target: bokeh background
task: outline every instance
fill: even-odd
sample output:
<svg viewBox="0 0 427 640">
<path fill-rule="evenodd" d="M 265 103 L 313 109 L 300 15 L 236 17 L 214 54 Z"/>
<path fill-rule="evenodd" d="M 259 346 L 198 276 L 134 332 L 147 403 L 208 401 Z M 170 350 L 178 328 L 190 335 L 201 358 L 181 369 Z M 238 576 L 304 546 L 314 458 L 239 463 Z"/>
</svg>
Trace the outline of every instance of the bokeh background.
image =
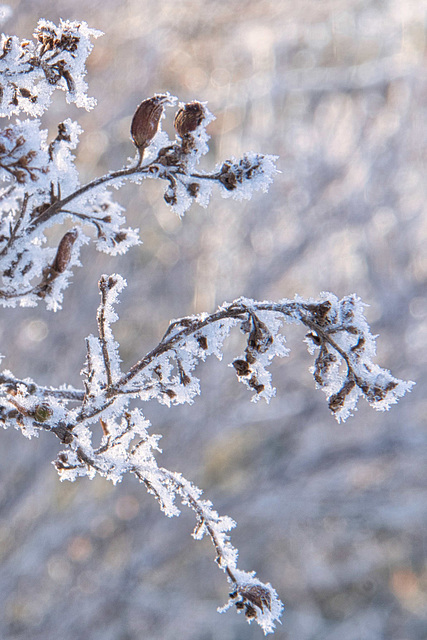
<svg viewBox="0 0 427 640">
<path fill-rule="evenodd" d="M 285 640 L 424 640 L 427 636 L 427 439 L 426 411 L 427 327 L 427 222 L 426 218 L 427 98 L 426 55 L 427 3 L 423 0 L 227 0 L 122 0 L 34 0 L 9 3 L 14 12 L 3 26 L 4 32 L 30 38 L 38 18 L 83 20 L 104 32 L 88 61 L 90 92 L 99 106 L 89 114 L 68 106 L 60 93 L 42 121 L 52 134 L 63 117 L 77 117 L 85 130 L 77 156 L 83 182 L 122 165 L 133 152 L 128 133 L 132 114 L 142 98 L 167 90 L 184 100 L 205 100 L 217 118 L 210 128 L 212 143 L 204 167 L 251 150 L 280 155 L 278 175 L 268 194 L 240 204 L 216 196 L 207 211 L 194 206 L 180 222 L 162 201 L 162 185 L 155 182 L 123 188 L 116 198 L 126 207 L 129 224 L 140 227 L 143 245 L 114 260 L 87 249 L 60 314 L 38 309 L 0 311 L 0 334 L 5 367 L 46 384 L 81 384 L 79 375 L 84 359 L 84 337 L 96 329 L 97 281 L 101 273 L 119 272 L 129 280 L 116 329 L 125 366 L 156 343 L 173 317 L 215 309 L 216 305 L 242 295 L 263 299 L 317 295 L 325 289 L 340 296 L 356 292 L 370 305 L 365 311 L 378 340 L 378 362 L 400 377 L 418 382 L 413 392 L 388 413 L 375 413 L 362 400 L 356 415 L 343 425 L 336 424 L 307 370 L 312 362 L 302 343 L 304 330 L 291 326 L 286 333 L 293 355 L 272 367 L 278 396 L 268 405 L 254 404 L 227 364 L 233 358 L 233 339 L 222 363 L 210 362 L 201 367 L 202 395 L 191 408 L 145 407 L 155 433 L 163 433 L 161 464 L 180 471 L 203 488 L 221 514 L 228 514 L 239 523 L 231 538 L 240 551 L 240 566 L 274 585 L 287 608 L 275 637 Z M 228 599 L 225 578 L 216 568 L 210 541 L 196 542 L 190 537 L 194 521 L 191 511 L 169 521 L 136 481 L 127 478 L 116 488 L 102 479 L 61 484 L 51 463 L 60 443 L 47 435 L 29 442 L 14 430 L 5 430 L 0 451 L 0 636 L 5 640 L 250 640 L 262 637 L 262 631 L 231 610 L 220 616 L 215 609 Z"/>
</svg>

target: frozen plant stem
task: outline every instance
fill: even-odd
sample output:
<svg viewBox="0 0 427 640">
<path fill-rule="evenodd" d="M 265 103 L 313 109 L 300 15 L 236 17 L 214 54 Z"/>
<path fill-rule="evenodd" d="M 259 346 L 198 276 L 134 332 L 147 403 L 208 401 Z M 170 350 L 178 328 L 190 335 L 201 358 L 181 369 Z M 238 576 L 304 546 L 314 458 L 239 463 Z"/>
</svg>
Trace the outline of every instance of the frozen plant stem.
<svg viewBox="0 0 427 640">
<path fill-rule="evenodd" d="M 28 228 L 28 232 L 32 232 L 65 209 L 67 205 L 82 196 L 102 185 L 125 178 L 134 177 L 154 177 L 170 181 L 181 177 L 191 178 L 195 180 L 206 181 L 218 181 L 222 173 L 217 172 L 210 174 L 205 174 L 195 173 L 185 174 L 177 168 L 166 170 L 161 166 L 161 159 L 159 157 L 142 167 L 139 163 L 136 166 L 111 172 L 86 184 L 73 193 L 49 206 L 44 212 L 34 219 L 32 223 Z M 70 211 L 69 216 L 81 217 L 81 215 Z M 82 218 L 90 221 L 90 215 Z"/>
<path fill-rule="evenodd" d="M 317 387 L 325 392 L 330 410 L 339 422 L 351 416 L 361 396 L 376 410 L 386 410 L 412 388 L 412 383 L 399 380 L 373 362 L 376 344 L 363 314 L 363 304 L 355 294 L 340 299 L 326 292 L 317 300 L 299 298 L 263 302 L 242 298 L 222 305 L 217 311 L 173 320 L 159 343 L 128 370 L 122 372 L 119 349 L 110 326 L 118 319 L 115 306 L 126 282 L 119 274 L 101 276 L 99 287 L 101 299 L 97 314 L 98 335 L 87 336 L 83 388 L 41 386 L 31 379 L 17 379 L 9 370 L 0 371 L 0 421 L 5 428 L 13 426 L 30 438 L 44 431 L 55 434 L 63 446 L 54 463 L 61 479 L 73 481 L 80 476 L 94 477 L 97 473 L 117 484 L 127 472 L 136 476 L 169 517 L 178 515 L 177 498 L 196 513 L 195 540 L 208 534 L 214 546 L 218 565 L 224 572 L 231 587 L 229 603 L 244 613 L 248 621 L 256 620 L 266 634 L 272 632 L 283 608 L 272 586 L 237 568 L 238 551 L 231 545 L 228 533 L 236 525 L 229 516 L 219 516 L 200 490 L 179 474 L 158 466 L 156 458 L 160 436 L 148 433 L 150 426 L 139 407 L 130 409 L 130 403 L 156 400 L 168 406 L 193 402 L 201 388 L 194 369 L 211 354 L 222 359 L 223 343 L 232 328 L 239 328 L 245 337 L 246 347 L 231 363 L 238 380 L 252 392 L 252 401 L 270 401 L 275 394 L 269 367 L 274 358 L 289 355 L 282 326 L 295 323 L 304 326 L 309 353 L 315 356 L 311 370 Z M 249 152 L 240 159 L 227 159 L 210 172 L 195 169 L 208 149 L 207 125 L 214 119 L 205 104 L 197 101 L 179 105 L 174 119 L 175 137 L 172 141 L 160 128 L 167 107 L 174 107 L 177 98 L 159 93 L 139 104 L 131 124 L 131 134 L 137 153 L 121 168 L 81 186 L 72 156 L 82 129 L 69 119 L 59 124 L 57 136 L 50 143 L 37 118 L 49 107 L 51 92 L 56 88 L 65 91 L 67 101 L 90 110 L 96 102 L 86 96 L 85 61 L 92 48 L 90 39 L 101 35 L 82 22 L 61 21 L 59 27 L 42 19 L 37 26 L 34 43 L 4 36 L 0 45 L 0 115 L 9 117 L 24 111 L 32 118 L 0 129 L 0 178 L 4 185 L 0 192 L 0 268 L 2 275 L 0 306 L 35 306 L 43 300 L 49 310 L 59 310 L 82 246 L 91 241 L 90 229 L 97 249 L 115 256 L 140 243 L 138 230 L 125 227 L 124 210 L 112 199 L 108 187 L 120 188 L 127 180 L 139 184 L 145 179 L 161 179 L 166 186 L 163 200 L 181 217 L 194 202 L 207 207 L 215 184 L 222 196 L 248 200 L 256 190 L 266 191 L 276 172 L 275 157 Z M 56 247 L 49 246 L 45 232 L 50 226 L 63 224 L 69 218 L 75 226 L 66 231 Z M 93 434 L 102 430 L 101 445 L 93 447 Z"/>
<path fill-rule="evenodd" d="M 97 248 L 113 255 L 124 252 L 131 246 L 139 242 L 137 230 L 120 228 L 124 220 L 120 207 L 111 201 L 107 186 L 120 187 L 126 179 L 138 182 L 146 178 L 161 179 L 168 184 L 164 199 L 181 216 L 194 200 L 207 207 L 213 185 L 217 184 L 225 196 L 231 195 L 236 198 L 249 197 L 254 189 L 267 189 L 275 170 L 273 157 L 256 154 L 246 156 L 238 162 L 227 162 L 211 173 L 195 172 L 193 166 L 207 150 L 205 140 L 207 136 L 204 127 L 213 118 L 204 107 L 205 118 L 191 137 L 192 146 L 187 133 L 185 141 L 177 138 L 175 142 L 170 141 L 158 132 L 147 150 L 153 155 L 144 165 L 133 160 L 129 166 L 96 179 L 62 197 L 62 193 L 70 190 L 67 175 L 51 166 L 56 158 L 52 149 L 70 144 L 77 129 L 71 122 L 60 123 L 58 136 L 49 147 L 49 156 L 53 159 L 40 171 L 43 177 L 52 176 L 41 185 L 38 178 L 26 183 L 14 185 L 13 196 L 17 209 L 16 220 L 8 220 L 0 239 L 0 264 L 6 285 L 0 292 L 0 303 L 13 307 L 17 300 L 22 306 L 37 304 L 37 298 L 43 298 L 50 309 L 59 309 L 62 298 L 62 289 L 67 286 L 71 267 L 77 264 L 80 246 L 89 240 L 82 232 L 82 225 L 94 227 L 97 238 Z M 72 218 L 77 224 L 74 240 L 78 239 L 68 257 L 69 263 L 59 272 L 52 260 L 52 250 L 40 244 L 45 230 L 53 224 L 61 224 L 65 218 Z M 8 187 L 1 194 L 4 208 L 10 204 L 10 192 Z M 27 246 L 38 241 L 38 254 L 29 255 Z M 22 164 L 28 165 L 27 154 L 19 157 Z M 164 146 L 156 147 L 156 138 L 164 142 Z M 57 149 L 57 156 L 63 163 L 64 148 L 60 156 Z M 10 179 L 9 173 L 2 175 L 0 170 L 0 178 Z M 168 97 L 168 104 L 175 100 Z M 26 177 L 19 174 L 22 181 Z"/>
</svg>

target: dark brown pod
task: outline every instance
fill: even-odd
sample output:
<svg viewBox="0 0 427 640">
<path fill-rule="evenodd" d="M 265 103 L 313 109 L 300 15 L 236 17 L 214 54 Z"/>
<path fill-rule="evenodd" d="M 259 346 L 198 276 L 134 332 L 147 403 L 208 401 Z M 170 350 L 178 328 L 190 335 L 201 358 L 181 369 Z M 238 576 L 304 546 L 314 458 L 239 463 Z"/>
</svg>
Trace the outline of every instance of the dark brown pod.
<svg viewBox="0 0 427 640">
<path fill-rule="evenodd" d="M 70 261 L 71 257 L 72 248 L 76 239 L 78 234 L 76 230 L 71 230 L 64 235 L 59 244 L 55 258 L 53 263 L 52 268 L 59 273 L 63 273 L 66 269 Z"/>
<path fill-rule="evenodd" d="M 195 101 L 187 104 L 180 108 L 175 117 L 174 126 L 179 136 L 182 137 L 192 132 L 200 125 L 204 118 L 205 114 L 203 105 L 199 102 Z"/>
<path fill-rule="evenodd" d="M 133 117 L 131 125 L 131 134 L 134 144 L 141 152 L 149 143 L 153 138 L 157 131 L 164 107 L 163 106 L 164 102 L 168 100 L 168 96 L 162 94 L 158 94 L 153 97 L 145 100 L 138 107 Z"/>
<path fill-rule="evenodd" d="M 238 376 L 246 376 L 250 374 L 251 372 L 248 362 L 244 360 L 237 359 L 232 362 Z"/>
</svg>

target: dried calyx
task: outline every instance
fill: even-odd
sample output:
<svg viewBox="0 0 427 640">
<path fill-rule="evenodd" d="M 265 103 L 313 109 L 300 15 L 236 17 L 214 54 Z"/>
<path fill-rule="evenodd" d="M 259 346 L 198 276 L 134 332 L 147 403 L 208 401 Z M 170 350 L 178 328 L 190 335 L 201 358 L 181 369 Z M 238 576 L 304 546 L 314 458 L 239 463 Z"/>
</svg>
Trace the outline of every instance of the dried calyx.
<svg viewBox="0 0 427 640">
<path fill-rule="evenodd" d="M 204 106 L 199 102 L 195 101 L 193 102 L 182 105 L 176 114 L 174 122 L 174 126 L 177 133 L 181 140 L 181 151 L 185 154 L 190 153 L 194 147 L 194 133 L 196 130 L 206 117 L 206 112 Z"/>
</svg>

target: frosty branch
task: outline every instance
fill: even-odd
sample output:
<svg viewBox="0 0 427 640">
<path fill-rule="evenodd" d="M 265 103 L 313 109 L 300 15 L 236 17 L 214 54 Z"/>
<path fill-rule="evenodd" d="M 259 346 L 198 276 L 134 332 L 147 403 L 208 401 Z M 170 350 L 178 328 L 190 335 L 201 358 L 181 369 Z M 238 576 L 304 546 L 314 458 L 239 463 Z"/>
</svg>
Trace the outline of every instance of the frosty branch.
<svg viewBox="0 0 427 640">
<path fill-rule="evenodd" d="M 83 388 L 42 386 L 30 378 L 19 380 L 8 369 L 0 372 L 0 419 L 4 427 L 14 426 L 29 438 L 45 431 L 56 435 L 64 447 L 54 462 L 62 481 L 99 474 L 116 483 L 127 473 L 134 474 L 157 499 L 166 516 L 178 515 L 177 498 L 196 513 L 195 540 L 210 535 L 219 565 L 231 586 L 230 602 L 250 620 L 256 619 L 266 633 L 272 632 L 283 608 L 272 586 L 237 568 L 237 550 L 232 547 L 228 533 L 236 524 L 227 516 L 219 516 L 197 487 L 175 472 L 157 466 L 158 435 L 149 435 L 149 425 L 140 408 L 130 408 L 131 403 L 155 400 L 168 406 L 193 402 L 201 389 L 194 369 L 211 354 L 222 359 L 223 343 L 232 328 L 239 328 L 245 339 L 245 349 L 230 363 L 238 378 L 252 393 L 252 400 L 270 400 L 275 394 L 269 367 L 275 357 L 287 356 L 283 326 L 290 323 L 304 326 L 309 353 L 316 356 L 311 370 L 317 387 L 325 392 L 330 410 L 339 421 L 349 418 L 361 396 L 376 410 L 386 410 L 408 391 L 413 383 L 399 380 L 373 362 L 376 344 L 363 314 L 363 304 L 354 294 L 340 300 L 332 294 L 322 294 L 319 300 L 296 298 L 261 302 L 242 298 L 223 305 L 216 311 L 172 321 L 161 341 L 127 371 L 122 371 L 119 350 L 111 326 L 118 318 L 114 307 L 126 282 L 120 275 L 102 276 L 99 285 L 101 300 L 97 315 L 98 335 L 87 337 Z M 59 26 L 40 20 L 33 42 L 2 36 L 0 111 L 6 117 L 25 111 L 34 119 L 7 125 L 0 133 L 0 177 L 5 185 L 0 191 L 0 263 L 3 283 L 0 293 L 2 306 L 36 306 L 42 299 L 50 310 L 59 309 L 74 266 L 79 265 L 80 248 L 91 239 L 86 229 L 93 229 L 96 248 L 114 256 L 139 243 L 138 230 L 126 228 L 122 208 L 112 200 L 108 187 L 120 188 L 126 181 L 140 183 L 148 177 L 166 182 L 165 201 L 180 217 L 194 202 L 207 207 L 215 184 L 223 197 L 250 198 L 254 190 L 267 190 L 275 172 L 275 157 L 252 153 L 222 163 L 209 173 L 195 169 L 208 148 L 206 126 L 214 119 L 203 102 L 180 104 L 175 115 L 175 140 L 170 140 L 160 127 L 166 108 L 174 106 L 176 99 L 164 93 L 143 101 L 132 119 L 131 134 L 137 154 L 123 167 L 80 186 L 72 152 L 77 146 L 80 127 L 69 119 L 59 124 L 57 137 L 49 143 L 36 117 L 47 108 L 54 88 L 64 90 L 68 101 L 89 109 L 95 102 L 86 96 L 85 61 L 92 47 L 90 38 L 100 35 L 83 23 L 62 22 Z M 65 232 L 56 247 L 49 247 L 45 231 L 54 225 L 61 225 L 69 218 L 75 226 Z M 102 437 L 99 447 L 93 444 L 93 436 L 101 429 Z"/>
</svg>

